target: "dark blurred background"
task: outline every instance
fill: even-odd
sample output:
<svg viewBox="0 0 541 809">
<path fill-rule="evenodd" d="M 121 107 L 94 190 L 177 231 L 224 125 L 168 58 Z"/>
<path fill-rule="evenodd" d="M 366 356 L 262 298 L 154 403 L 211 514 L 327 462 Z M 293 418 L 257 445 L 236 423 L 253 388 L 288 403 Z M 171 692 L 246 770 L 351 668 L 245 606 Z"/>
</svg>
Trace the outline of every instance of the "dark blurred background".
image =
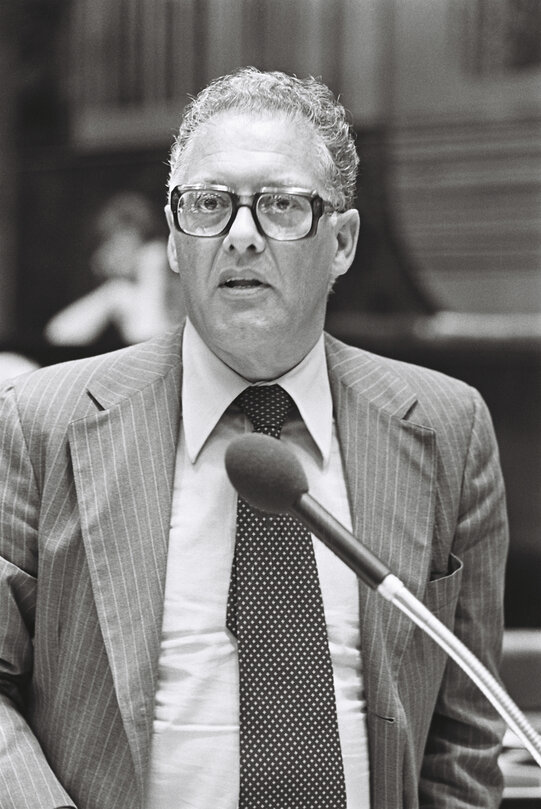
<svg viewBox="0 0 541 809">
<path fill-rule="evenodd" d="M 0 172 L 0 348 L 22 354 L 41 365 L 120 345 L 119 334 L 109 333 L 90 347 L 49 345 L 42 332 L 52 315 L 96 286 L 88 262 L 96 243 L 92 223 L 105 200 L 117 191 L 140 191 L 161 211 L 165 201 L 168 149 L 188 93 L 195 93 L 212 78 L 243 64 L 320 76 L 339 94 L 354 123 L 362 165 L 357 196 L 363 228 L 355 264 L 336 289 L 329 306 L 328 329 L 337 336 L 368 349 L 441 369 L 478 387 L 492 409 L 508 492 L 512 542 L 507 575 L 506 618 L 508 627 L 541 628 L 541 274 L 540 267 L 541 161 L 541 2 L 531 0 L 0 0 Z"/>
</svg>

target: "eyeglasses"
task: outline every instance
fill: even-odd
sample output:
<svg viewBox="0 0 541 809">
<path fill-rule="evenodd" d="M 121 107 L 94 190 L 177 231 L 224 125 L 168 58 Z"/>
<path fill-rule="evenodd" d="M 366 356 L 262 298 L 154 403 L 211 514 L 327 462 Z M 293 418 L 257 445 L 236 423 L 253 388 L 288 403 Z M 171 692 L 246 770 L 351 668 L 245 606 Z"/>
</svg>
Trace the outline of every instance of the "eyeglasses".
<svg viewBox="0 0 541 809">
<path fill-rule="evenodd" d="M 206 237 L 222 236 L 228 232 L 240 207 L 249 207 L 259 232 L 266 236 L 279 241 L 292 241 L 312 236 L 316 233 L 319 220 L 324 213 L 337 210 L 332 204 L 323 200 L 317 193 L 305 189 L 264 187 L 257 193 L 250 195 L 239 195 L 226 186 L 216 185 L 175 186 L 170 195 L 170 204 L 176 229 L 188 235 Z"/>
</svg>

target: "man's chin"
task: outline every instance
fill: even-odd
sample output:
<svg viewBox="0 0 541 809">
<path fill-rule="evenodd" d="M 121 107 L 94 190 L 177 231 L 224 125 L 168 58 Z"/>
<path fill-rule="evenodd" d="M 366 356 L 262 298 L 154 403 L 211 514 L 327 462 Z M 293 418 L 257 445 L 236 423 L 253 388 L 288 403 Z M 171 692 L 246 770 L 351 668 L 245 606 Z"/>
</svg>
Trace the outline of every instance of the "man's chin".
<svg viewBox="0 0 541 809">
<path fill-rule="evenodd" d="M 301 361 L 306 352 L 298 339 L 288 330 L 288 323 L 282 321 L 277 325 L 275 321 L 270 322 L 262 317 L 258 320 L 249 320 L 245 318 L 229 323 L 225 329 L 213 334 L 212 343 L 208 343 L 210 349 L 226 364 L 248 381 L 261 381 L 275 379 L 285 373 Z"/>
</svg>

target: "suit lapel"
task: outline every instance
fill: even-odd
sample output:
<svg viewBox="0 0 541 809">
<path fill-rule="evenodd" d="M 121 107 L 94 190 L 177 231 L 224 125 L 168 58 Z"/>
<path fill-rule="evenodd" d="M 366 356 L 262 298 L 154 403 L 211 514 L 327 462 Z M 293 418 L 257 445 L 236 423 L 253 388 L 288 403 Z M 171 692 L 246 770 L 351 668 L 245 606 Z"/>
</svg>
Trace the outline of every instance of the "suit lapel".
<svg viewBox="0 0 541 809">
<path fill-rule="evenodd" d="M 353 520 L 353 533 L 368 547 L 417 595 L 421 595 L 429 571 L 435 504 L 435 435 L 432 429 L 415 423 L 411 414 L 417 398 L 406 383 L 378 359 L 327 339 L 327 353 L 332 392 Z M 397 682 L 401 658 L 413 630 L 411 621 L 369 588 L 360 584 L 360 613 L 364 679 L 367 702 L 371 768 L 375 805 L 401 805 L 402 759 L 398 730 L 401 710 Z"/>
<path fill-rule="evenodd" d="M 80 511 L 83 537 L 101 629 L 114 681 L 117 698 L 141 788 L 151 734 L 163 607 L 163 599 L 176 445 L 180 418 L 180 341 L 178 336 L 145 345 L 125 355 L 118 367 L 112 366 L 107 375 L 93 381 L 88 393 L 102 410 L 70 425 L 70 447 Z"/>
</svg>

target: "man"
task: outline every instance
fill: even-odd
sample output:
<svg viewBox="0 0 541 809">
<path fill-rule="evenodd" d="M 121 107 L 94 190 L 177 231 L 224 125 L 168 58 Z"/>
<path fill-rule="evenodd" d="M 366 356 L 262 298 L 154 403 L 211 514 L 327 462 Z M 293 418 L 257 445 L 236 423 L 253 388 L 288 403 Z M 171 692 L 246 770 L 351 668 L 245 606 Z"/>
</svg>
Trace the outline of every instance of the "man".
<svg viewBox="0 0 541 809">
<path fill-rule="evenodd" d="M 313 494 L 381 558 L 493 671 L 497 668 L 501 636 L 503 572 L 507 541 L 503 486 L 490 418 L 480 396 L 466 385 L 430 371 L 370 355 L 323 335 L 326 299 L 333 284 L 352 262 L 360 222 L 352 204 L 357 158 L 343 109 L 321 83 L 249 68 L 214 82 L 188 107 L 171 156 L 169 263 L 178 274 L 189 320 L 179 331 L 109 355 L 41 370 L 9 385 L 2 396 L 0 677 L 2 688 L 0 792 L 4 809 L 71 807 L 99 809 L 265 806 L 326 808 L 497 807 L 502 787 L 497 762 L 502 727 L 484 697 L 429 639 L 363 585 L 330 551 L 283 517 L 266 518 L 239 502 L 223 468 L 224 451 L 233 437 L 255 429 L 281 436 L 303 462 Z M 303 561 L 293 574 L 288 566 L 302 546 Z M 281 407 L 283 426 L 266 425 Z"/>
</svg>

